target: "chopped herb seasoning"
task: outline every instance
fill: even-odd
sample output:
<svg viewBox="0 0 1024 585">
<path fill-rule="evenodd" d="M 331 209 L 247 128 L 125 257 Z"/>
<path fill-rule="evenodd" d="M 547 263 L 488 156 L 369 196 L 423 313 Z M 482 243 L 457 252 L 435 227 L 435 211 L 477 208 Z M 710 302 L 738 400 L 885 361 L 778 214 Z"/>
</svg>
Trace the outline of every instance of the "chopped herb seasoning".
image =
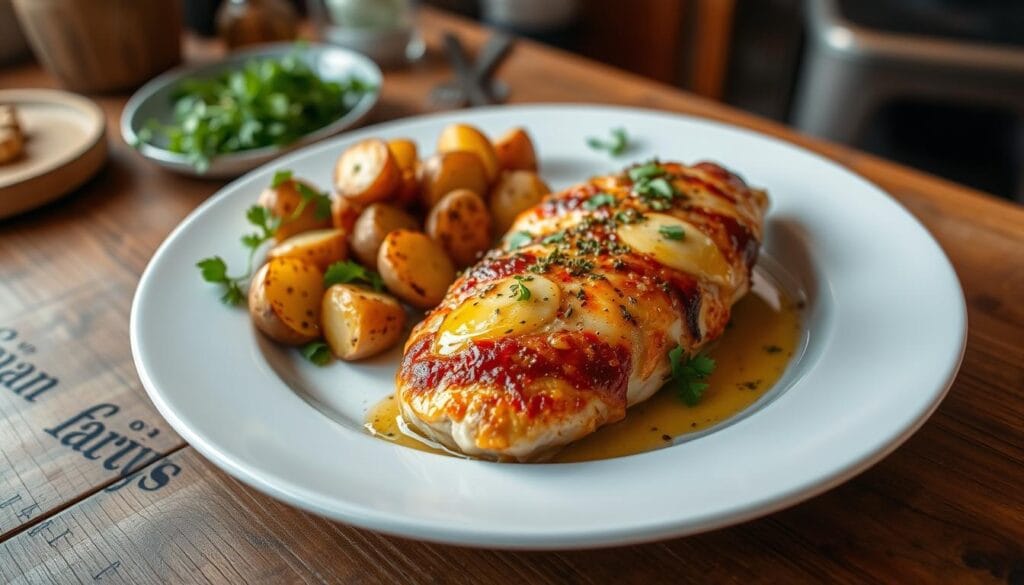
<svg viewBox="0 0 1024 585">
<path fill-rule="evenodd" d="M 511 293 L 516 296 L 516 301 L 529 301 L 532 295 L 528 287 L 524 284 L 525 278 L 521 276 L 516 276 L 513 278 L 517 281 L 511 285 Z"/>
<path fill-rule="evenodd" d="M 529 243 L 533 240 L 533 235 L 527 231 L 517 231 L 508 237 L 508 245 L 510 249 L 515 250 Z"/>
<path fill-rule="evenodd" d="M 547 245 L 556 243 L 560 243 L 564 242 L 565 238 L 565 231 L 559 231 L 547 236 L 541 240 L 542 243 Z"/>
<path fill-rule="evenodd" d="M 655 162 L 651 162 L 638 166 L 634 167 L 628 170 L 628 177 L 634 182 L 638 182 L 647 179 L 651 179 L 665 174 L 665 170 Z"/>
<path fill-rule="evenodd" d="M 616 200 L 614 196 L 605 192 L 599 192 L 588 198 L 584 204 L 584 207 L 589 210 L 595 210 L 602 207 L 615 205 Z"/>
<path fill-rule="evenodd" d="M 659 227 L 659 234 L 663 237 L 670 240 L 684 240 L 685 234 L 683 227 L 678 225 L 663 225 Z"/>
<path fill-rule="evenodd" d="M 635 318 L 628 310 L 624 305 L 619 305 L 620 312 L 625 320 L 631 324 L 635 325 L 637 322 Z"/>
</svg>

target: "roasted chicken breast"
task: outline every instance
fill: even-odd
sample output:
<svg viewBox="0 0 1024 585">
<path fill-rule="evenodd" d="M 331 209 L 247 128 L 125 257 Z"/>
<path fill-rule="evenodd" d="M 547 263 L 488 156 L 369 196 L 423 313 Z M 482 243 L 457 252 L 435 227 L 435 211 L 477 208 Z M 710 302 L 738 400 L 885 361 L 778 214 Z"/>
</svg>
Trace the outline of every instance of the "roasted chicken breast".
<svg viewBox="0 0 1024 585">
<path fill-rule="evenodd" d="M 652 396 L 670 375 L 669 351 L 679 345 L 691 356 L 724 332 L 732 304 L 748 291 L 751 271 L 758 253 L 767 198 L 764 191 L 750 188 L 736 175 L 713 163 L 683 164 L 654 162 L 628 168 L 621 174 L 599 177 L 552 195 L 518 217 L 499 248 L 489 252 L 454 283 L 445 298 L 411 333 L 397 378 L 397 394 L 405 421 L 424 435 L 466 455 L 499 460 L 531 461 L 544 459 L 565 445 L 625 416 L 628 407 Z"/>
</svg>

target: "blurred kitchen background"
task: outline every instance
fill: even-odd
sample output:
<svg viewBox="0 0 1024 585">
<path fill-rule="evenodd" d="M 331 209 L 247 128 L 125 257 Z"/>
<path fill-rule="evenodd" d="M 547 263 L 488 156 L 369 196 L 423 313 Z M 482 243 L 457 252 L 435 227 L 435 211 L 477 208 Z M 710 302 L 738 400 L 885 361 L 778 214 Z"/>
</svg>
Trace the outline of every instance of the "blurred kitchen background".
<svg viewBox="0 0 1024 585">
<path fill-rule="evenodd" d="M 853 146 L 1011 200 L 1024 200 L 1024 0 L 629 0 L 423 0 L 429 4 L 643 75 L 790 125 L 808 133 Z M 294 14 L 306 14 L 307 0 L 182 0 L 185 25 L 201 36 L 217 34 L 215 14 L 223 1 L 235 4 L 292 4 Z M 29 55 L 8 0 L 0 0 L 0 63 Z M 382 7 L 404 4 L 412 0 L 368 0 Z M 330 0 L 341 5 L 358 0 Z M 311 6 L 326 0 L 308 0 Z"/>
</svg>

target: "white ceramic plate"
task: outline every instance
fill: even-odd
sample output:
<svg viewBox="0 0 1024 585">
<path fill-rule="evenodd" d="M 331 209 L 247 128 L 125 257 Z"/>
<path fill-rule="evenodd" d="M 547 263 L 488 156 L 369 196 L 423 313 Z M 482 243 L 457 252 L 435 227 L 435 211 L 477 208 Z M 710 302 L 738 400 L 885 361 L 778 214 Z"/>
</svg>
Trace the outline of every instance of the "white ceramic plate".
<svg viewBox="0 0 1024 585">
<path fill-rule="evenodd" d="M 382 73 L 375 63 L 361 54 L 336 46 L 312 43 L 307 45 L 297 53 L 322 79 L 341 82 L 356 77 L 377 89 L 364 94 L 349 111 L 331 123 L 304 136 L 293 143 L 283 146 L 271 146 L 215 156 L 204 173 L 198 173 L 185 155 L 173 152 L 156 144 L 144 143 L 137 148 L 143 156 L 166 169 L 188 175 L 209 178 L 233 178 L 290 151 L 312 143 L 355 126 L 370 112 L 378 100 L 383 79 Z M 239 69 L 251 60 L 279 59 L 296 51 L 295 43 L 274 43 L 234 52 L 226 58 L 213 63 L 186 66 L 173 69 L 155 78 L 136 91 L 126 104 L 121 119 L 122 138 L 129 144 L 135 144 L 140 130 L 153 118 L 165 124 L 173 121 L 173 96 L 179 84 L 186 78 L 208 78 Z"/>
<path fill-rule="evenodd" d="M 131 318 L 132 349 L 142 382 L 161 413 L 184 438 L 214 463 L 259 490 L 316 513 L 359 526 L 414 538 L 487 547 L 558 548 L 610 545 L 684 535 L 750 519 L 796 503 L 847 480 L 891 452 L 922 424 L 944 395 L 958 368 L 965 340 L 965 307 L 956 275 L 934 240 L 905 210 L 869 182 L 816 155 L 766 136 L 704 120 L 652 111 L 579 105 L 542 105 L 474 110 L 404 120 L 372 127 L 297 152 L 232 183 L 190 215 L 157 251 L 139 284 Z M 400 351 L 360 364 L 309 365 L 293 350 L 279 349 L 255 333 L 244 310 L 224 308 L 215 289 L 201 282 L 194 262 L 215 253 L 237 266 L 244 260 L 237 237 L 246 230 L 243 214 L 276 169 L 286 168 L 328 186 L 334 159 L 348 145 L 367 136 L 413 137 L 428 154 L 442 126 L 455 121 L 470 122 L 493 134 L 515 125 L 526 127 L 539 145 L 543 175 L 556 188 L 653 156 L 684 161 L 719 160 L 770 191 L 772 203 L 764 249 L 806 294 L 807 349 L 767 399 L 759 402 L 752 413 L 701 437 L 640 455 L 585 463 L 521 465 L 465 460 L 411 450 L 373 438 L 360 429 L 366 409 L 391 392 Z M 585 147 L 586 137 L 604 134 L 611 127 L 625 127 L 638 143 L 628 157 L 614 161 Z"/>
</svg>

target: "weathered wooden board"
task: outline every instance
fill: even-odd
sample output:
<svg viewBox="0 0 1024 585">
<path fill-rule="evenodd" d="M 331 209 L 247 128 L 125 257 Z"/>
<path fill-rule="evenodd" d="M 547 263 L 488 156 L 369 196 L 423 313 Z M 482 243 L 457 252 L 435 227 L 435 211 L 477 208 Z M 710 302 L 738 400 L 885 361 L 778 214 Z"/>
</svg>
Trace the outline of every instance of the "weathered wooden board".
<svg viewBox="0 0 1024 585">
<path fill-rule="evenodd" d="M 513 87 L 512 101 L 582 101 L 616 103 L 686 112 L 745 125 L 816 149 L 882 185 L 923 221 L 952 259 L 967 296 L 970 332 L 962 373 L 937 414 L 903 448 L 857 479 L 789 511 L 737 527 L 687 539 L 618 549 L 564 553 L 508 553 L 431 545 L 381 536 L 319 519 L 261 496 L 212 468 L 165 425 L 142 392 L 131 361 L 127 332 L 130 301 L 139 274 L 165 234 L 220 183 L 176 177 L 147 165 L 114 136 L 111 160 L 105 171 L 69 198 L 0 226 L 0 582 L 365 582 L 522 581 L 548 583 L 731 581 L 740 582 L 1024 582 L 1024 260 L 1024 210 L 879 159 L 797 135 L 773 123 L 559 52 L 524 42 L 499 73 Z M 410 69 L 388 72 L 376 121 L 425 112 L 430 87 L 451 75 L 435 55 Z M 443 30 L 453 30 L 478 45 L 486 32 L 459 20 L 424 10 L 423 26 L 432 45 Z M 53 85 L 36 66 L 0 70 L 0 87 Z M 126 96 L 99 97 L 113 132 Z M 210 48 L 191 44 L 193 55 L 209 55 Z"/>
</svg>

